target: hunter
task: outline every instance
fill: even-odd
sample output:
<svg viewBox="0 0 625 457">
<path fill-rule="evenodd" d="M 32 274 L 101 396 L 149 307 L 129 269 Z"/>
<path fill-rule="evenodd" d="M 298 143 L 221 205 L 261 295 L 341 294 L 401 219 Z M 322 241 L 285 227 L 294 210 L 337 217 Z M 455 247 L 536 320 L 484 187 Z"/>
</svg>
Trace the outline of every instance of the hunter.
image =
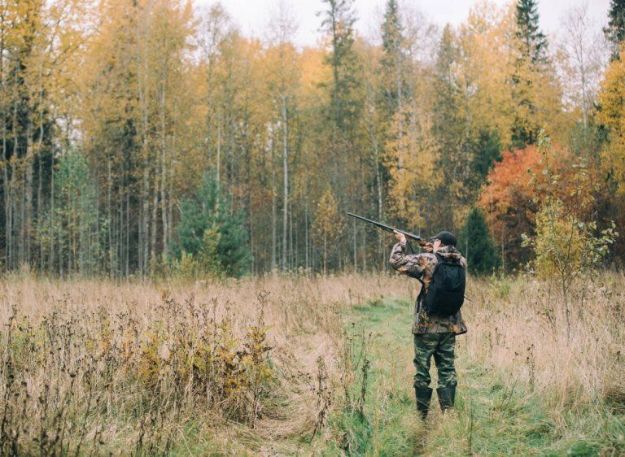
<svg viewBox="0 0 625 457">
<path fill-rule="evenodd" d="M 424 252 L 417 254 L 406 254 L 406 238 L 402 233 L 394 231 L 398 242 L 392 249 L 390 264 L 396 270 L 420 281 L 422 286 L 415 305 L 413 330 L 415 351 L 414 363 L 416 370 L 414 381 L 417 409 L 424 421 L 427 415 L 432 394 L 430 372 L 430 363 L 433 355 L 438 372 L 438 400 L 443 413 L 454 406 L 457 377 L 454 365 L 455 336 L 468 332 L 461 316 L 460 308 L 464 300 L 464 295 L 466 272 L 466 260 L 456 248 L 456 238 L 451 232 L 443 231 L 433 237 L 424 247 Z"/>
</svg>

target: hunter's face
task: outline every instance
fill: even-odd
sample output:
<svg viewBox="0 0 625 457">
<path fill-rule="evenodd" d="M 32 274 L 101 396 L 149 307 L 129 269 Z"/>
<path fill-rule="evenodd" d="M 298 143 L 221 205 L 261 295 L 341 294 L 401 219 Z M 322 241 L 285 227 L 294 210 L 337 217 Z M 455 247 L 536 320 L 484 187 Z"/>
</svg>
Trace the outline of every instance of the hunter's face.
<svg viewBox="0 0 625 457">
<path fill-rule="evenodd" d="M 434 240 L 433 247 L 434 250 L 438 250 L 439 249 L 441 245 L 441 241 L 439 239 L 435 239 L 437 240 Z"/>
</svg>

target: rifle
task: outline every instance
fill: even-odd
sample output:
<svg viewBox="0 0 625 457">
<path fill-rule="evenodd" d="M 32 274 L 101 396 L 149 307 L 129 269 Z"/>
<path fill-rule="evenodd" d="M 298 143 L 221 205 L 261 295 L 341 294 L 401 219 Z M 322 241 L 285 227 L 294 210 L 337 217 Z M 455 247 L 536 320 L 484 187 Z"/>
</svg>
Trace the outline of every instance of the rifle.
<svg viewBox="0 0 625 457">
<path fill-rule="evenodd" d="M 421 237 L 413 233 L 409 232 L 387 225 L 383 223 L 372 220 L 349 212 L 346 212 L 348 216 L 358 219 L 376 226 L 386 231 L 391 232 L 396 231 L 403 234 L 407 237 L 405 238 L 411 239 L 417 241 L 421 245 L 425 244 L 425 241 L 421 239 Z"/>
</svg>

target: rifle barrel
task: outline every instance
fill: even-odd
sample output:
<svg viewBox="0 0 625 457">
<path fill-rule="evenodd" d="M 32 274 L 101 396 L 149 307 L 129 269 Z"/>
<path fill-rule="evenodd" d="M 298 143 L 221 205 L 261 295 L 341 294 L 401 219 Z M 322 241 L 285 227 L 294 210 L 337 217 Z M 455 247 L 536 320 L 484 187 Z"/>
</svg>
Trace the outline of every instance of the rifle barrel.
<svg viewBox="0 0 625 457">
<path fill-rule="evenodd" d="M 361 216 L 348 212 L 347 213 L 348 216 L 358 219 L 376 226 L 383 229 L 383 230 L 391 232 L 396 231 L 401 233 L 405 235 L 406 237 L 417 241 L 421 241 L 421 237 L 413 233 L 402 230 L 380 222 L 369 219 L 365 217 Z"/>
</svg>

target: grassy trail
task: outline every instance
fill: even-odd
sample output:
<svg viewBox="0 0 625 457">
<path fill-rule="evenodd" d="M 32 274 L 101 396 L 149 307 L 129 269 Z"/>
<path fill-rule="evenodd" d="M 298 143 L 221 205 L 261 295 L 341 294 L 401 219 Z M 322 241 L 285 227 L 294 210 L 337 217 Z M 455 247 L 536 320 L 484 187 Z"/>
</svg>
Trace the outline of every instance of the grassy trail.
<svg viewBox="0 0 625 457">
<path fill-rule="evenodd" d="M 402 301 L 386 301 L 353 308 L 346 317 L 354 345 L 355 377 L 351 406 L 332 419 L 331 426 L 341 438 L 339 443 L 329 445 L 323 455 L 394 456 L 425 455 L 430 456 L 502 455 L 536 456 L 578 456 L 620 455 L 612 452 L 604 453 L 605 447 L 592 437 L 601 435 L 598 427 L 612 427 L 616 434 L 623 433 L 623 424 L 617 421 L 604 424 L 582 423 L 585 411 L 578 411 L 579 417 L 570 418 L 576 431 L 578 426 L 588 431 L 585 437 L 576 436 L 576 432 L 566 433 L 570 424 L 556 424 L 546 414 L 541 398 L 531 394 L 528 387 L 514 384 L 502 374 L 471 362 L 462 337 L 457 338 L 457 366 L 459 381 L 455 413 L 441 416 L 435 392 L 432 399 L 430 416 L 425 425 L 417 418 L 412 383 L 414 369 L 412 365 L 413 347 L 411 331 L 412 305 Z M 366 359 L 370 362 L 369 370 L 362 370 Z M 432 369 L 434 388 L 436 384 L 436 369 Z"/>
</svg>

